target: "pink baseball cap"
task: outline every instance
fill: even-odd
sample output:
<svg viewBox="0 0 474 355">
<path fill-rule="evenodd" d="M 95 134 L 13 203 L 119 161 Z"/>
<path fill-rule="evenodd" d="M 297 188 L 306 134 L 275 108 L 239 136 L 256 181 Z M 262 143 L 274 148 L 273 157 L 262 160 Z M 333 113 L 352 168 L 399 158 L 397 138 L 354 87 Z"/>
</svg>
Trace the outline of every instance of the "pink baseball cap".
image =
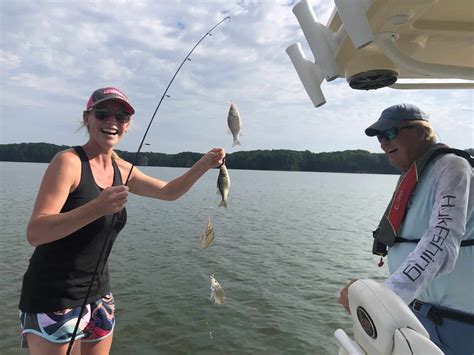
<svg viewBox="0 0 474 355">
<path fill-rule="evenodd" d="M 131 105 L 126 95 L 117 88 L 109 87 L 104 87 L 106 88 L 101 88 L 94 91 L 88 101 L 86 109 L 88 111 L 92 109 L 96 105 L 101 102 L 108 100 L 116 100 L 121 102 L 125 108 L 127 113 L 134 114 L 135 112 L 134 108 Z"/>
</svg>

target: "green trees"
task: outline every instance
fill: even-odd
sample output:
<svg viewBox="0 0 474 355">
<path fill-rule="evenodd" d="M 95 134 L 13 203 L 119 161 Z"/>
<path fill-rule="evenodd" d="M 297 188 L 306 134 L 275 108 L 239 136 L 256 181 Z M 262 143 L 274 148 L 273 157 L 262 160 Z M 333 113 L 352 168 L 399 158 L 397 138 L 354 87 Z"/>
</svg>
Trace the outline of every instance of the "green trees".
<svg viewBox="0 0 474 355">
<path fill-rule="evenodd" d="M 389 164 L 388 160 L 384 154 L 376 154 L 361 150 L 349 150 L 340 152 L 322 153 L 313 153 L 309 151 L 275 150 L 257 150 L 255 151 L 239 152 L 228 154 L 227 159 L 228 163 L 228 167 L 235 169 L 281 170 L 292 171 L 314 171 L 335 172 L 358 173 L 371 173 L 394 174 L 399 172 Z"/>
<path fill-rule="evenodd" d="M 280 150 L 265 150 L 243 151 L 227 154 L 227 166 L 231 169 L 270 170 L 301 171 L 339 172 L 352 173 L 369 173 L 392 174 L 399 173 L 396 169 L 390 166 L 388 160 L 384 154 L 377 154 L 362 150 L 353 150 L 325 153 L 313 153 L 309 151 Z M 20 144 L 6 144 L 0 145 L 0 161 L 37 162 L 49 162 L 56 153 L 71 147 L 44 143 L 22 143 Z M 202 153 L 186 152 L 175 154 L 144 152 L 139 154 L 137 166 L 144 166 L 190 167 L 201 157 Z M 133 163 L 136 158 L 136 153 L 118 150 L 117 153 L 121 158 Z"/>
<path fill-rule="evenodd" d="M 54 156 L 58 151 L 63 150 L 69 148 L 68 146 L 59 146 L 51 144 L 45 143 L 21 143 L 19 144 L 8 144 L 0 145 L 0 161 L 7 161 L 30 162 L 49 162 Z"/>
</svg>

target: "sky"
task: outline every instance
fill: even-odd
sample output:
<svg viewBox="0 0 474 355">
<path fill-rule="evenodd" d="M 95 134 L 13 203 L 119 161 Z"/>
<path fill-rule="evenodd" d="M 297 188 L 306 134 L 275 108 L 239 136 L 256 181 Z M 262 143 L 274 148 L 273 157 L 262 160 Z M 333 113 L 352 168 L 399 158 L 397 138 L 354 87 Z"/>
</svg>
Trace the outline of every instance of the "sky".
<svg viewBox="0 0 474 355">
<path fill-rule="evenodd" d="M 205 152 L 214 147 L 222 147 L 228 152 L 268 149 L 308 150 L 316 153 L 357 149 L 382 152 L 376 139 L 365 136 L 364 129 L 374 122 L 386 107 L 403 102 L 414 103 L 429 113 L 440 141 L 460 149 L 473 148 L 474 109 L 473 90 L 427 90 L 407 91 L 385 88 L 374 91 L 358 91 L 351 89 L 344 78 L 322 84 L 327 103 L 317 109 L 313 106 L 285 50 L 291 43 L 300 42 L 308 59 L 314 60 L 302 32 L 292 11 L 295 1 L 266 0 L 213 1 L 187 0 L 106 0 L 83 1 L 55 0 L 0 0 L 0 120 L 0 143 L 44 142 L 72 146 L 86 143 L 88 137 L 84 129 L 78 131 L 87 99 L 95 89 L 108 86 L 117 87 L 126 93 L 136 111 L 131 128 L 117 148 L 123 150 L 136 151 L 159 101 L 172 77 L 189 51 L 206 32 L 226 16 L 231 16 L 201 42 L 177 75 L 159 109 L 147 137 L 143 151 L 174 153 L 186 151 Z M 237 104 L 242 120 L 241 146 L 232 147 L 232 136 L 228 133 L 227 118 L 231 100 Z M 334 0 L 310 0 L 319 22 L 326 24 L 334 7 Z"/>
</svg>

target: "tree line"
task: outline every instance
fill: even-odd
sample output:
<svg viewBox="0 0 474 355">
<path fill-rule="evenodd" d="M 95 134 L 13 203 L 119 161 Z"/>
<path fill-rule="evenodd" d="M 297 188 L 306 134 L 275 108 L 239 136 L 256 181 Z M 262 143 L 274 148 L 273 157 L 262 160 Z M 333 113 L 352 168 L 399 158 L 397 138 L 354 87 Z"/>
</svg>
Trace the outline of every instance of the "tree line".
<svg viewBox="0 0 474 355">
<path fill-rule="evenodd" d="M 307 150 L 301 151 L 279 149 L 275 150 L 259 150 L 234 152 L 226 154 L 226 165 L 230 169 L 267 170 L 300 171 L 358 173 L 399 174 L 398 170 L 391 166 L 385 154 L 379 153 L 372 153 L 362 150 L 349 150 L 336 152 L 318 153 L 313 153 Z M 33 162 L 48 163 L 57 152 L 70 148 L 69 146 L 44 143 L 22 143 L 18 144 L 0 144 L 0 161 L 27 162 Z M 184 152 L 173 154 L 147 152 L 141 152 L 138 157 L 137 166 L 189 167 L 202 157 L 202 153 Z M 131 152 L 116 150 L 117 155 L 130 162 L 135 162 L 137 152 Z M 470 154 L 474 154 L 474 149 L 466 149 Z"/>
<path fill-rule="evenodd" d="M 387 158 L 384 154 L 372 153 L 362 150 L 349 150 L 337 152 L 321 153 L 313 153 L 309 151 L 299 151 L 280 149 L 276 150 L 264 150 L 242 151 L 226 154 L 226 165 L 231 169 L 269 170 L 331 172 L 392 174 L 399 173 L 396 169 L 390 166 Z M 27 162 L 33 162 L 48 163 L 57 152 L 70 148 L 69 146 L 44 143 L 21 143 L 17 144 L 0 144 L 0 161 Z M 201 157 L 203 153 L 185 152 L 174 154 L 147 152 L 141 152 L 138 157 L 137 166 L 190 167 Z M 136 152 L 116 150 L 117 155 L 130 162 L 134 162 L 136 158 Z"/>
</svg>

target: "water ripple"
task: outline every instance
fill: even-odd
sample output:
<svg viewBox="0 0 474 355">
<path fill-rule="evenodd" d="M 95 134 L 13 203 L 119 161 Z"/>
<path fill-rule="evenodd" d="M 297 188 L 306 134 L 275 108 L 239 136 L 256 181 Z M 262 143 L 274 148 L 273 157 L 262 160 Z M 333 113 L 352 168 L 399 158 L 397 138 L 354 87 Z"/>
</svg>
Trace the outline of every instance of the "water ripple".
<svg viewBox="0 0 474 355">
<path fill-rule="evenodd" d="M 112 285 L 117 305 L 117 323 L 112 354 L 325 354 L 338 352 L 332 333 L 338 328 L 351 329 L 349 318 L 335 301 L 337 293 L 350 277 L 384 277 L 386 271 L 376 267 L 377 260 L 371 254 L 371 233 L 388 199 L 396 177 L 360 175 L 283 172 L 241 171 L 229 169 L 232 183 L 228 209 L 217 208 L 220 198 L 214 193 L 218 170 L 209 172 L 181 199 L 172 203 L 131 196 L 127 207 L 129 215 L 128 223 L 117 240 L 110 261 Z M 22 277 L 33 249 L 25 241 L 25 230 L 45 164 L 0 163 L 2 179 L 0 222 L 3 228 L 0 240 L 0 267 L 2 271 L 0 282 L 0 312 L 3 336 L 0 340 L 0 354 L 17 353 L 18 325 L 17 306 Z M 217 306 L 210 299 L 209 276 L 214 273 L 226 292 L 225 305 Z M 206 251 L 200 250 L 200 235 L 210 214 L 215 226 L 216 240 Z M 149 167 L 142 170 L 166 180 L 183 173 L 183 169 Z"/>
</svg>

